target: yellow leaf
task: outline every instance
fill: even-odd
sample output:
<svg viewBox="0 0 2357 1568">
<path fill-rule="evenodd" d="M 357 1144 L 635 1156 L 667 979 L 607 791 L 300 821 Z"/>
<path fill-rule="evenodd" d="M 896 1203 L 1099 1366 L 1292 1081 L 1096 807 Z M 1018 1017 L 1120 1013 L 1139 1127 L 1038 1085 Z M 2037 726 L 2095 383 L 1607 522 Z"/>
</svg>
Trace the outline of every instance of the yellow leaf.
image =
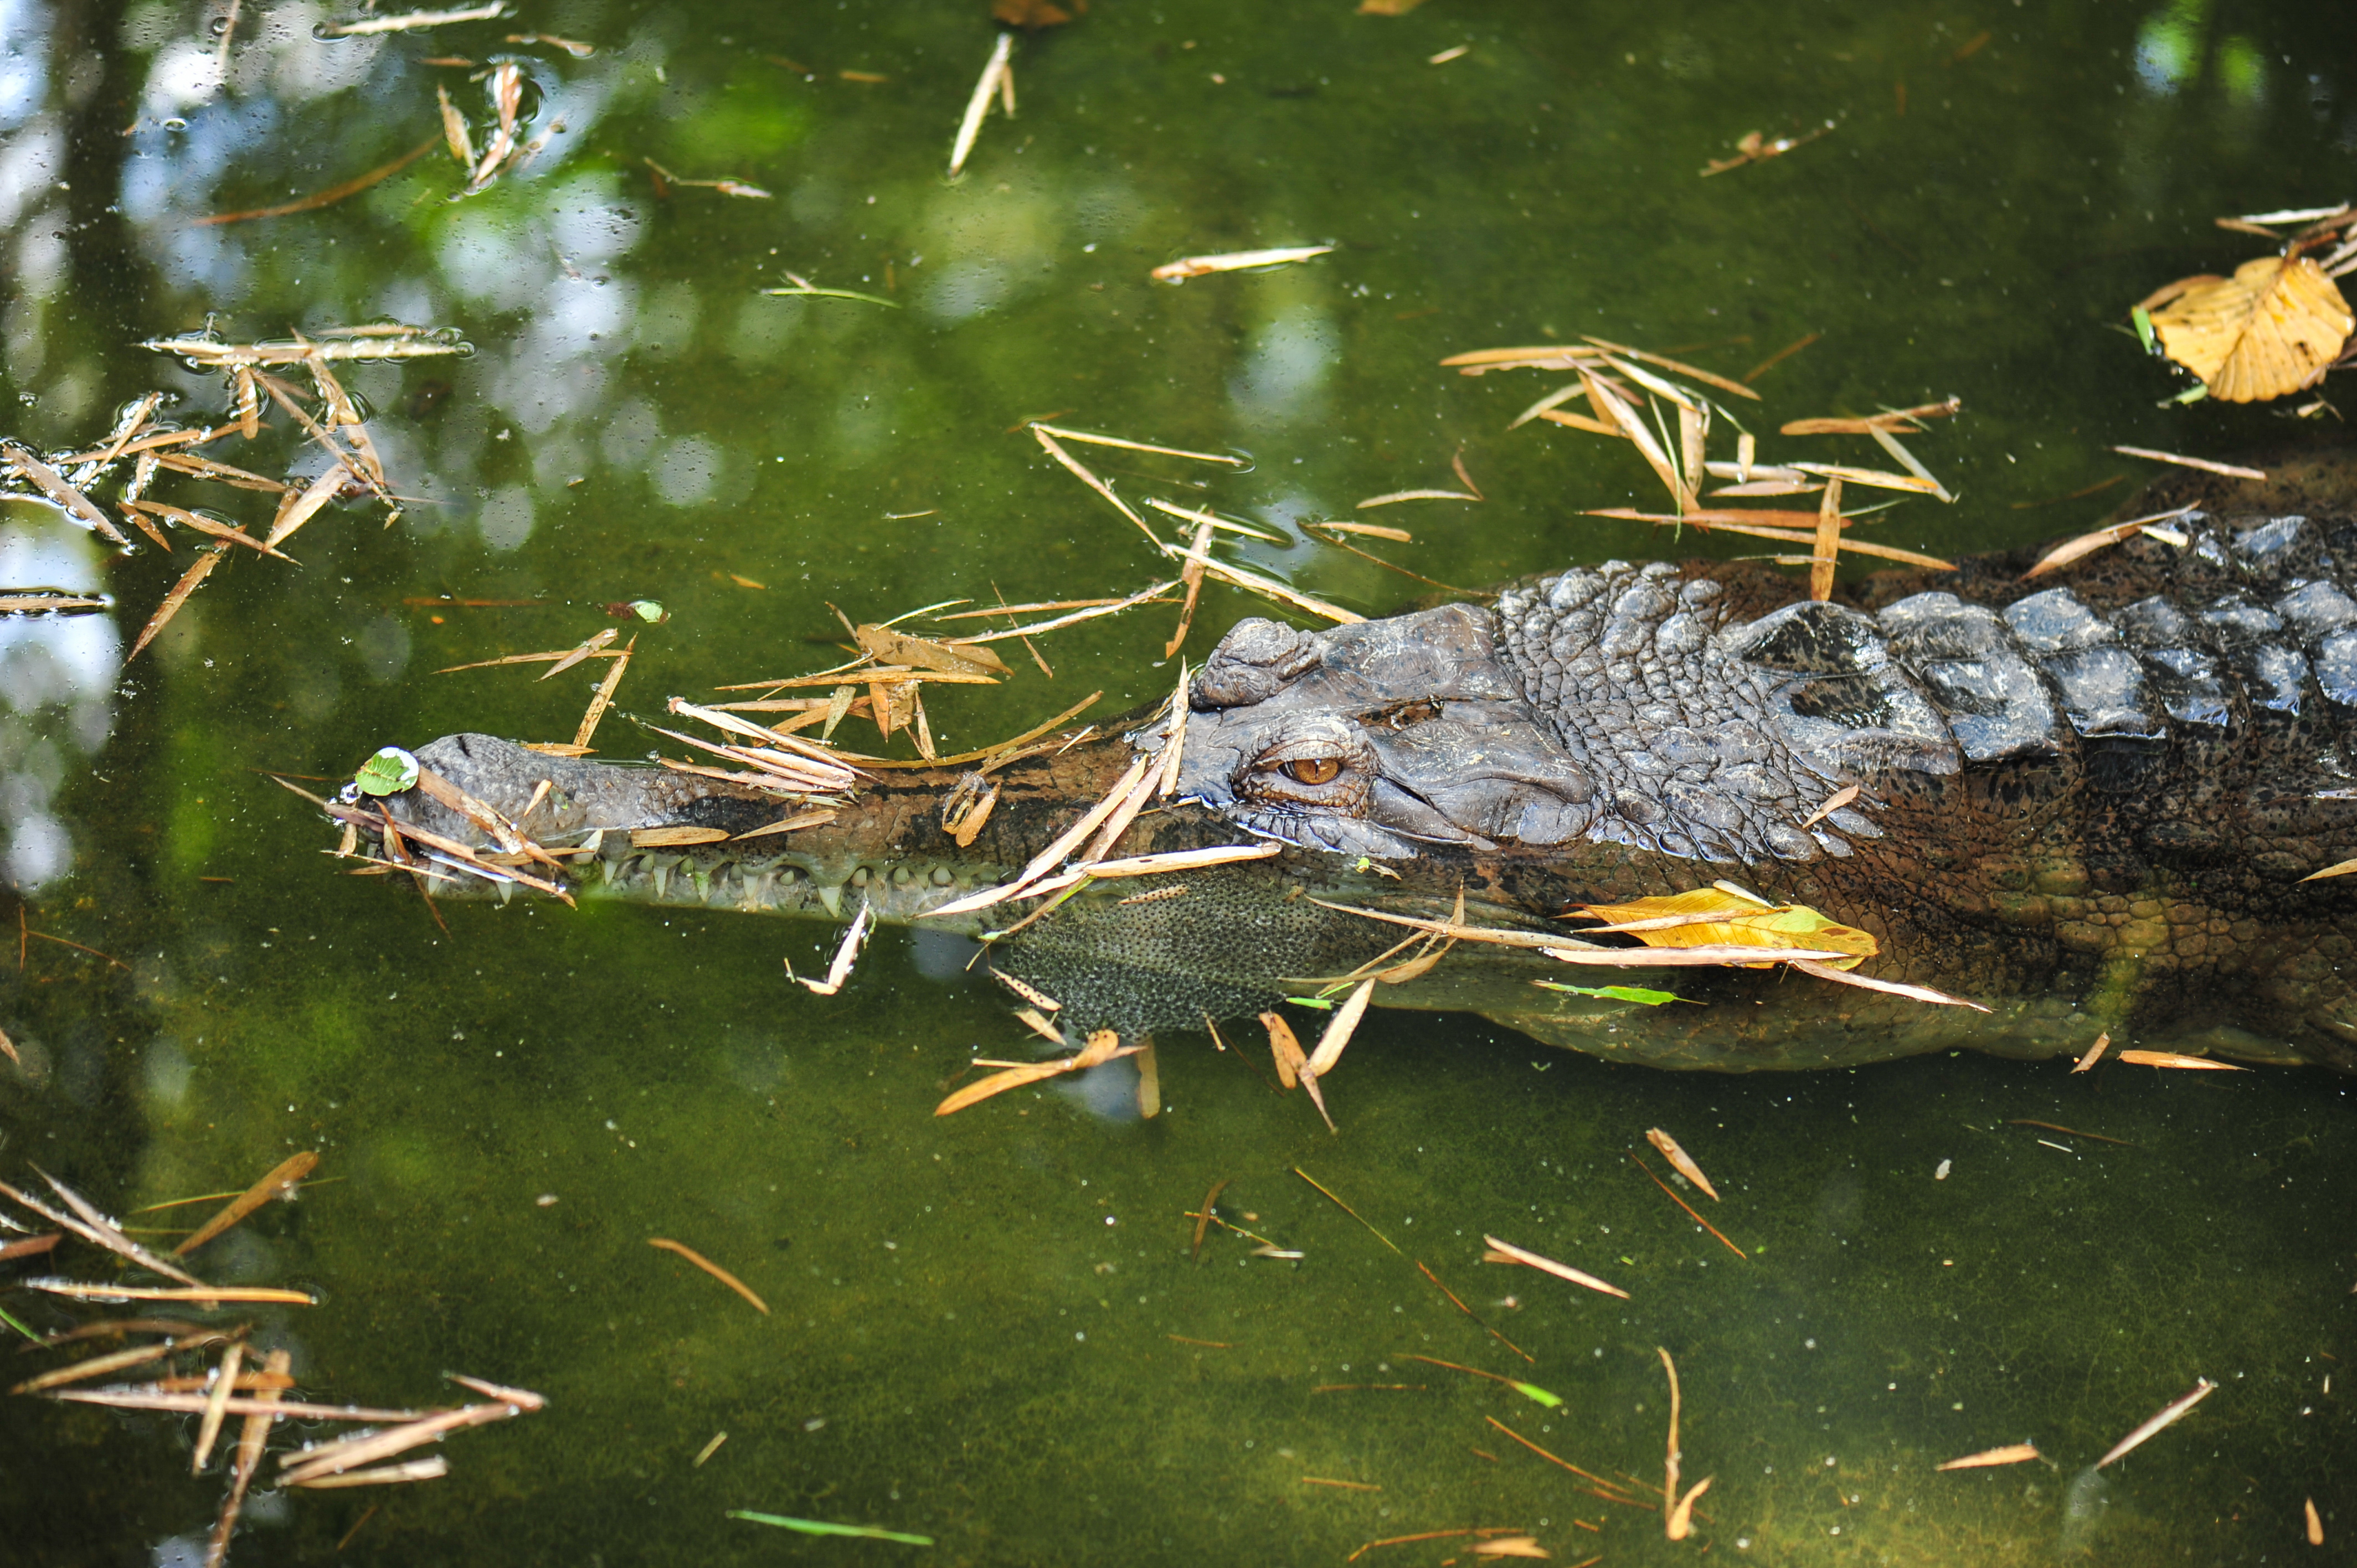
<svg viewBox="0 0 2357 1568">
<path fill-rule="evenodd" d="M 1878 940 L 1870 933 L 1839 924 L 1806 905 L 1767 905 L 1713 886 L 1666 897 L 1650 897 L 1621 904 L 1583 906 L 1584 911 L 1608 921 L 1607 929 L 1622 928 L 1646 946 L 1675 948 L 1731 944 L 1838 951 L 1851 956 L 1824 962 L 1830 967 L 1846 970 L 1879 951 Z M 1768 968 L 1764 963 L 1743 967 Z"/>
<path fill-rule="evenodd" d="M 2203 380 L 2212 396 L 2233 403 L 2267 400 L 2313 385 L 2343 349 L 2357 320 L 2332 279 L 2309 257 L 2267 256 L 2242 264 L 2232 278 L 2199 284 L 2151 316 L 2152 326 L 2169 357 Z"/>
</svg>

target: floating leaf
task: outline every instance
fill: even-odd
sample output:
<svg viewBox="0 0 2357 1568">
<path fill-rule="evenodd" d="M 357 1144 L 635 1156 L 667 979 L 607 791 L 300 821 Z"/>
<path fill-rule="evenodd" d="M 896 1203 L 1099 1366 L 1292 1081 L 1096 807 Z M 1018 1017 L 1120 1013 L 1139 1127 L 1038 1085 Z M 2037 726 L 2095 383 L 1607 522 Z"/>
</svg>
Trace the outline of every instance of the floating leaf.
<svg viewBox="0 0 2357 1568">
<path fill-rule="evenodd" d="M 1583 906 L 1585 911 L 1609 921 L 1606 929 L 1625 930 L 1649 947 L 1692 948 L 1727 943 L 1835 951 L 1850 956 L 1825 961 L 1830 967 L 1847 969 L 1879 951 L 1878 940 L 1869 933 L 1836 923 L 1817 910 L 1803 905 L 1768 905 L 1714 886 L 1667 897 L 1650 897 L 1621 904 Z"/>
<path fill-rule="evenodd" d="M 1690 1001 L 1669 993 L 1633 986 L 1612 985 L 1591 987 L 1540 980 L 1533 983 L 1545 989 L 1590 997 L 1622 1001 L 1651 1006 L 1658 1006 L 1673 1002 Z"/>
<path fill-rule="evenodd" d="M 420 776 L 420 764 L 412 754 L 397 746 L 384 746 L 371 756 L 356 773 L 354 782 L 361 793 L 372 796 L 384 796 L 406 791 L 415 786 Z"/>
<path fill-rule="evenodd" d="M 2150 324 L 2168 357 L 2199 376 L 2212 395 L 2234 403 L 2267 400 L 2316 384 L 2344 347 L 2357 320 L 2335 284 L 2312 259 L 2303 256 L 2266 256 L 2242 264 L 2232 278 L 2200 283 L 2150 315 Z"/>
<path fill-rule="evenodd" d="M 628 612 L 649 624 L 662 624 L 669 618 L 669 613 L 660 602 L 650 599 L 640 599 L 627 602 L 624 607 Z"/>
<path fill-rule="evenodd" d="M 876 1526 L 848 1525 L 743 1510 L 726 1510 L 726 1517 L 785 1529 L 810 1535 L 854 1537 L 880 1540 L 912 1545 L 930 1546 L 934 1544 L 933 1538 L 894 1531 Z"/>
</svg>

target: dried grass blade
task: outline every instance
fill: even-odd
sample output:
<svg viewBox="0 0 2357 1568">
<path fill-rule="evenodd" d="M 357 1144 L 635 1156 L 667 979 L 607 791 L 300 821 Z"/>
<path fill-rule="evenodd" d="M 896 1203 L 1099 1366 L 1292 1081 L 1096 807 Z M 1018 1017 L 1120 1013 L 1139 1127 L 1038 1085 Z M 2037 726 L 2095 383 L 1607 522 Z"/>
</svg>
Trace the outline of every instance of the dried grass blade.
<svg viewBox="0 0 2357 1568">
<path fill-rule="evenodd" d="M 303 1292 L 275 1287 L 235 1286 L 188 1286 L 159 1287 L 99 1283 L 58 1278 L 35 1278 L 16 1282 L 25 1287 L 79 1300 L 106 1302 L 129 1300 L 264 1303 L 311 1305 L 317 1299 Z"/>
<path fill-rule="evenodd" d="M 1832 968 L 1821 961 L 1796 956 L 1791 961 L 1792 967 L 1821 979 L 1934 1004 L 1964 1007 L 1987 1014 L 1991 1010 L 1983 1004 L 1925 986 L 1878 980 Z"/>
<path fill-rule="evenodd" d="M 1579 373 L 1592 406 L 1609 418 L 1634 445 L 1670 493 L 1676 511 L 1683 513 L 1695 510 L 1694 499 L 1685 490 L 1681 478 L 1652 430 L 1638 417 L 1635 411 L 1583 366 Z"/>
<path fill-rule="evenodd" d="M 1758 401 L 1760 396 L 1753 389 L 1742 382 L 1727 379 L 1683 362 L 1639 349 L 1584 335 L 1587 342 L 1598 348 L 1648 362 L 1737 395 Z"/>
<path fill-rule="evenodd" d="M 1103 481 L 1070 454 L 1057 440 L 1043 428 L 1036 425 L 1030 427 L 1036 439 L 1053 458 L 1111 504 L 1135 525 L 1157 549 L 1168 550 L 1143 519 Z"/>
<path fill-rule="evenodd" d="M 1930 488 L 1928 491 L 1944 503 L 1953 504 L 1955 498 L 1912 454 L 1891 432 L 1877 425 L 1868 432 L 1871 437 L 1910 474 Z"/>
<path fill-rule="evenodd" d="M 2248 1071 L 2253 1069 L 2237 1064 L 2178 1053 L 2134 1049 L 2126 1049 L 2117 1053 L 2116 1059 L 2123 1063 L 2165 1069 L 2190 1070 L 2220 1070 Z"/>
<path fill-rule="evenodd" d="M 1938 494 L 1940 488 L 1935 480 L 1846 465 L 1795 462 L 1788 466 L 1801 472 L 1828 479 L 1839 479 L 1851 484 L 1912 494 Z"/>
<path fill-rule="evenodd" d="M 1232 585 L 1320 616 L 1340 624 L 1361 624 L 1366 618 L 1301 593 L 1283 584 L 1238 569 L 1200 552 L 1178 550 L 1175 546 L 1162 545 L 1165 553 L 1183 561 L 1199 563 L 1205 572 Z"/>
<path fill-rule="evenodd" d="M 1798 825 L 1804 831 L 1854 802 L 1861 793 L 1861 787 L 1854 784 L 1846 786 L 1832 794 Z"/>
<path fill-rule="evenodd" d="M 1057 867 L 1125 800 L 1146 777 L 1153 759 L 1142 754 L 1134 757 L 1129 767 L 1107 795 L 1028 863 L 1011 883 L 981 891 L 926 913 L 931 916 L 970 912 L 993 906 L 1014 897 Z"/>
<path fill-rule="evenodd" d="M 242 1340 L 229 1345 L 215 1370 L 211 1395 L 202 1414 L 193 1451 L 190 1473 L 201 1475 L 226 1415 L 227 1401 L 234 1391 L 245 1348 Z"/>
<path fill-rule="evenodd" d="M 1962 1456 L 1938 1465 L 1934 1469 L 1941 1472 L 2007 1466 L 2037 1460 L 2042 1456 L 2034 1444 L 2026 1443 L 2003 1446 Z"/>
<path fill-rule="evenodd" d="M 2112 1447 L 2092 1468 L 2099 1470 L 2125 1455 L 2185 1415 L 2220 1385 L 2201 1377 L 2193 1390 L 2170 1403 L 2135 1429 Z"/>
<path fill-rule="evenodd" d="M 979 135 L 980 129 L 1008 66 L 1013 41 L 1012 31 L 1001 30 L 996 37 L 993 50 L 971 96 L 955 137 L 948 165 L 948 178 L 958 179 Z"/>
<path fill-rule="evenodd" d="M 1281 854 L 1286 846 L 1274 842 L 1253 844 L 1213 846 L 1085 864 L 1081 869 L 1092 877 L 1099 880 L 1157 875 L 1274 857 Z"/>
<path fill-rule="evenodd" d="M 184 1256 L 219 1236 L 256 1209 L 275 1199 L 292 1199 L 299 1184 L 318 1165 L 317 1152 L 305 1149 L 291 1156 L 274 1168 L 173 1249 L 174 1257 Z"/>
<path fill-rule="evenodd" d="M 2110 449 L 2119 454 L 2212 473 L 2227 477 L 2264 481 L 2270 478 L 2265 470 L 2216 462 L 2212 460 L 2136 446 L 2115 445 Z"/>
<path fill-rule="evenodd" d="M 1150 496 L 1145 499 L 1145 504 L 1168 515 L 1211 527 L 1216 530 L 1279 544 L 1290 542 L 1285 536 L 1226 519 L 1208 510 L 1189 509 Z"/>
<path fill-rule="evenodd" d="M 522 1412 L 518 1407 L 502 1402 L 477 1404 L 439 1412 L 379 1433 L 360 1434 L 285 1454 L 281 1458 L 280 1485 L 298 1485 L 317 1477 L 352 1470 L 398 1455 L 455 1431 L 513 1417 Z"/>
<path fill-rule="evenodd" d="M 321 1475 L 301 1479 L 282 1479 L 281 1485 L 306 1489 L 339 1489 L 368 1486 L 408 1483 L 440 1478 L 448 1474 L 447 1459 L 438 1455 L 424 1459 L 362 1470 Z"/>
<path fill-rule="evenodd" d="M 1714 1201 L 1720 1201 L 1720 1196 L 1700 1168 L 1671 1134 L 1661 1128 L 1647 1130 L 1645 1136 L 1676 1171 Z"/>
<path fill-rule="evenodd" d="M 861 908 L 839 944 L 824 979 L 816 981 L 794 977 L 797 983 L 817 995 L 827 996 L 837 994 L 847 979 L 871 929 L 873 918 L 872 902 L 863 897 Z"/>
<path fill-rule="evenodd" d="M 1483 1240 L 1499 1255 L 1495 1261 L 1510 1262 L 1525 1265 L 1596 1292 L 1621 1299 L 1631 1299 L 1630 1293 L 1586 1273 L 1486 1234 Z"/>
<path fill-rule="evenodd" d="M 635 638 L 615 657 L 606 676 L 595 692 L 572 743 L 576 747 L 587 749 L 630 663 L 635 645 Z"/>
<path fill-rule="evenodd" d="M 97 1246 L 109 1250 L 142 1267 L 190 1286 L 202 1286 L 203 1282 L 131 1240 L 106 1216 L 69 1187 L 36 1165 L 35 1169 L 75 1214 L 63 1214 L 5 1182 L 0 1182 L 0 1193 Z"/>
<path fill-rule="evenodd" d="M 692 1249 L 669 1238 L 650 1238 L 650 1246 L 674 1253 L 729 1287 L 766 1316 L 771 1313 L 763 1299 L 735 1275 Z"/>
<path fill-rule="evenodd" d="M 1156 281 L 1176 283 L 1210 274 L 1254 269 L 1303 262 L 1332 252 L 1334 246 L 1304 246 L 1265 249 L 1246 252 L 1184 257 L 1152 269 L 1149 275 Z"/>
<path fill-rule="evenodd" d="M 131 541 L 95 504 L 29 449 L 14 441 L 0 441 L 0 457 L 5 457 L 18 474 L 72 518 L 117 545 L 128 546 Z"/>
<path fill-rule="evenodd" d="M 210 1539 L 205 1568 L 221 1568 L 231 1535 L 253 1477 L 257 1473 L 275 1416 L 274 1408 L 279 1402 L 276 1391 L 266 1391 L 249 1402 L 264 1406 L 263 1411 L 245 1413 L 233 1469 L 231 1487 Z M 290 1353 L 284 1349 L 271 1350 L 264 1361 L 265 1374 L 273 1378 L 285 1376 L 291 1365 Z"/>
<path fill-rule="evenodd" d="M 434 12 L 414 12 L 392 16 L 367 16 L 351 22 L 328 26 L 324 30 L 328 37 L 357 37 L 379 35 L 476 21 L 496 19 L 507 14 L 504 3 L 490 3 L 468 8 Z"/>
<path fill-rule="evenodd" d="M 1821 602 L 1830 600 L 1835 580 L 1844 521 L 1840 510 L 1842 478 L 1837 475 L 1829 475 L 1818 512 L 1811 566 L 1810 598 Z"/>
<path fill-rule="evenodd" d="M 1512 430 L 1546 414 L 1566 403 L 1584 395 L 1586 388 L 1576 381 L 1553 390 L 1521 412 L 1505 428 Z M 1607 434 L 1618 434 L 1607 428 Z"/>
<path fill-rule="evenodd" d="M 20 1382 L 8 1390 L 11 1394 L 32 1394 L 102 1376 L 160 1359 L 188 1342 L 178 1337 L 79 1360 Z"/>
<path fill-rule="evenodd" d="M 1416 489 L 1386 493 L 1367 499 L 1354 504 L 1354 510 L 1364 510 L 1413 500 L 1437 499 L 1472 502 L 1481 500 L 1481 497 L 1468 492 L 1434 489 Z"/>
<path fill-rule="evenodd" d="M 1102 1029 L 1090 1035 L 1082 1050 L 1072 1058 L 1006 1069 L 948 1096 L 935 1110 L 936 1117 L 949 1115 L 1008 1090 L 1072 1071 L 1088 1070 L 1107 1062 L 1138 1053 L 1144 1047 L 1119 1047 L 1117 1033 Z"/>
<path fill-rule="evenodd" d="M 1086 608 L 1045 621 L 969 638 L 955 639 L 952 646 L 963 647 L 1037 635 L 1089 620 L 1115 614 L 1142 604 L 1154 601 L 1178 584 L 1176 580 L 1158 583 L 1124 599 Z"/>
<path fill-rule="evenodd" d="M 535 680 L 544 681 L 569 669 L 608 648 L 619 637 L 619 628 L 608 627 L 600 629 L 580 644 L 556 656 L 548 671 Z"/>
<path fill-rule="evenodd" d="M 1330 1072 L 1343 1053 L 1365 1013 L 1376 983 L 1372 978 L 1361 983 L 1328 1022 L 1317 1047 L 1308 1060 L 1307 1070 L 1311 1079 L 1322 1078 Z"/>
<path fill-rule="evenodd" d="M 274 558 L 295 564 L 294 560 L 263 540 L 197 512 L 155 501 L 142 500 L 125 504 L 133 512 L 133 521 L 160 542 L 164 536 L 153 531 L 146 520 L 149 515 L 164 518 L 225 542 L 241 544 Z"/>
<path fill-rule="evenodd" d="M 1232 455 L 1205 453 L 1134 441 L 1124 438 L 1081 431 L 1035 421 L 1032 428 L 1046 430 L 1056 436 L 1084 443 L 1135 451 L 1176 456 L 1242 468 L 1250 466 L 1247 459 Z"/>
<path fill-rule="evenodd" d="M 2112 1042 L 2107 1031 L 2100 1034 L 2096 1041 L 2075 1063 L 2072 1069 L 2073 1074 L 2088 1071 L 2097 1064 Z"/>
</svg>

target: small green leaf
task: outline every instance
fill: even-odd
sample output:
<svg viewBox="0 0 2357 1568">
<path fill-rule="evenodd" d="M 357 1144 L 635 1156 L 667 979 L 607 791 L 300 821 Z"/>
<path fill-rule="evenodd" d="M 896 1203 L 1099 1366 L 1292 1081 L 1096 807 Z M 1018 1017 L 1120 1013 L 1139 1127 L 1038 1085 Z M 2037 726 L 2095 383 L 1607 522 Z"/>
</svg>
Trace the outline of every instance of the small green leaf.
<svg viewBox="0 0 2357 1568">
<path fill-rule="evenodd" d="M 1332 1000 L 1320 997 L 1288 996 L 1284 999 L 1293 1004 L 1320 1010 L 1331 1010 L 1336 1004 Z"/>
<path fill-rule="evenodd" d="M 746 1510 L 727 1509 L 725 1517 L 785 1529 L 810 1535 L 867 1538 L 920 1546 L 934 1545 L 933 1538 L 894 1531 L 875 1526 L 840 1524 Z"/>
<path fill-rule="evenodd" d="M 2132 309 L 2132 318 L 2138 337 L 2147 354 L 2156 354 L 2159 352 L 2149 312 L 2140 306 Z"/>
<path fill-rule="evenodd" d="M 669 613 L 660 602 L 650 599 L 640 599 L 628 602 L 628 609 L 640 620 L 649 624 L 662 624 L 669 618 Z"/>
<path fill-rule="evenodd" d="M 1560 1407 L 1564 1402 L 1563 1399 L 1548 1391 L 1531 1383 L 1516 1381 L 1511 1384 L 1515 1390 L 1533 1401 L 1551 1409 Z"/>
<path fill-rule="evenodd" d="M 414 755 L 397 746 L 385 746 L 377 751 L 358 770 L 354 782 L 362 793 L 372 796 L 386 796 L 413 789 L 418 781 L 420 766 Z"/>
<path fill-rule="evenodd" d="M 2170 403 L 2180 405 L 2192 403 L 2206 399 L 2210 394 L 2207 383 L 2198 383 L 2174 398 L 2169 400 Z"/>
<path fill-rule="evenodd" d="M 1650 1006 L 1658 1006 L 1673 1002 L 1692 1002 L 1669 993 L 1639 987 L 1620 985 L 1588 987 L 1561 983 L 1542 981 L 1533 983 L 1543 988 L 1585 996 L 1624 1001 Z"/>
</svg>

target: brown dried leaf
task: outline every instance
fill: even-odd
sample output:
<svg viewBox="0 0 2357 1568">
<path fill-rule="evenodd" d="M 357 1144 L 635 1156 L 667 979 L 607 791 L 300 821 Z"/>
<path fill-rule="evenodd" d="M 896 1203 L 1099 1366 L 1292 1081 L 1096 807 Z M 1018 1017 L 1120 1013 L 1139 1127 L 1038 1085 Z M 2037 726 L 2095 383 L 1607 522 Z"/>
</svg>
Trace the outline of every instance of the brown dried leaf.
<svg viewBox="0 0 2357 1568">
<path fill-rule="evenodd" d="M 2334 282 L 2307 256 L 2266 256 L 2242 264 L 2231 279 L 2196 285 L 2149 318 L 2168 357 L 2200 376 L 2213 396 L 2232 403 L 2267 400 L 2314 385 L 2341 352 L 2357 321 Z"/>
</svg>

